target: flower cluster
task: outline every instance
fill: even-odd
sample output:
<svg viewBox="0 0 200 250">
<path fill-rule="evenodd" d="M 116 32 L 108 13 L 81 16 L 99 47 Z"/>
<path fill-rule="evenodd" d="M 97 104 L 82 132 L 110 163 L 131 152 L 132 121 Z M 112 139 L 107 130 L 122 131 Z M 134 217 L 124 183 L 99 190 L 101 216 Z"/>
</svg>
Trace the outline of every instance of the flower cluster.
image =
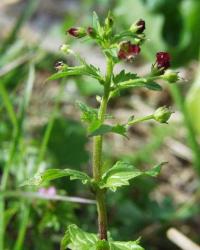
<svg viewBox="0 0 200 250">
<path fill-rule="evenodd" d="M 118 48 L 117 56 L 119 61 L 121 60 L 128 61 L 132 61 L 138 56 L 141 51 L 140 45 L 143 41 L 145 36 L 144 33 L 146 27 L 146 23 L 142 18 L 136 22 L 132 24 L 129 31 L 135 38 L 132 42 L 132 39 L 128 40 L 123 40 L 114 46 Z M 152 65 L 151 74 L 156 76 L 162 75 L 164 80 L 168 80 L 170 82 L 174 82 L 178 80 L 178 76 L 177 72 L 172 72 L 168 69 L 171 64 L 171 57 L 168 52 L 161 52 L 156 53 L 155 63 Z M 73 27 L 67 30 L 67 33 L 71 36 L 77 38 L 82 38 L 88 36 L 94 39 L 97 39 L 97 30 L 93 27 L 89 26 L 87 29 L 80 27 Z M 107 30 L 104 35 L 110 32 L 113 24 L 113 19 L 110 14 L 105 21 L 105 30 Z M 55 67 L 58 69 L 62 69 L 63 65 L 60 64 Z M 69 51 L 69 48 L 64 45 L 63 50 Z"/>
</svg>

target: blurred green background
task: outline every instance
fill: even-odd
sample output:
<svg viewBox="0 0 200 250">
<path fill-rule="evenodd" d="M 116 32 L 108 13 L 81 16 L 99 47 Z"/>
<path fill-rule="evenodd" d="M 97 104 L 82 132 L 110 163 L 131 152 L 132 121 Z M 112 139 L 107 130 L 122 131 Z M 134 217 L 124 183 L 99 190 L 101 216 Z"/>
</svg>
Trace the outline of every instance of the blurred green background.
<svg viewBox="0 0 200 250">
<path fill-rule="evenodd" d="M 42 190 L 20 188 L 19 186 L 25 179 L 46 168 L 73 168 L 91 172 L 91 143 L 79 118 L 79 112 L 76 107 L 75 100 L 81 100 L 95 107 L 97 106 L 95 95 L 101 94 L 102 90 L 97 83 L 84 77 L 69 78 L 63 81 L 44 82 L 55 71 L 54 66 L 56 61 L 62 60 L 70 64 L 76 63 L 59 51 L 59 47 L 65 42 L 69 44 L 90 62 L 104 69 L 104 57 L 94 44 L 77 41 L 66 36 L 66 30 L 73 26 L 89 26 L 94 9 L 103 21 L 109 9 L 115 17 L 115 25 L 119 31 L 141 18 L 146 21 L 146 34 L 148 39 L 143 48 L 140 58 L 132 65 L 123 63 L 122 68 L 144 75 L 148 73 L 158 51 L 168 51 L 172 57 L 172 67 L 178 71 L 183 79 L 176 85 L 163 85 L 164 91 L 155 93 L 141 90 L 124 92 L 118 100 L 111 103 L 108 111 L 120 121 L 124 121 L 131 115 L 139 116 L 148 114 L 161 105 L 170 105 L 175 112 L 169 125 L 158 125 L 150 122 L 130 129 L 129 140 L 111 134 L 106 139 L 104 154 L 107 164 L 111 163 L 120 158 L 127 159 L 141 169 L 161 161 L 168 162 L 158 179 L 139 178 L 129 187 L 114 193 L 108 193 L 107 199 L 109 219 L 109 229 L 114 239 L 122 240 L 132 240 L 142 236 L 142 245 L 149 250 L 160 250 L 179 249 L 167 238 L 166 233 L 169 228 L 174 227 L 181 231 L 193 241 L 200 245 L 200 194 L 199 190 L 200 156 L 199 138 L 200 128 L 200 68 L 199 64 L 200 32 L 200 0 L 194 0 L 81 0 L 0 0 L 0 118 L 0 156 L 1 198 L 5 199 L 5 250 L 59 250 L 59 243 L 68 225 L 75 222 L 85 230 L 96 232 L 96 209 L 94 204 L 64 201 L 45 200 L 30 196 L 29 192 L 36 194 Z M 50 186 L 61 197 L 67 196 L 94 200 L 94 198 L 88 189 L 64 178 L 45 186 L 47 194 Z M 0 226 L 3 219 L 0 213 Z"/>
</svg>

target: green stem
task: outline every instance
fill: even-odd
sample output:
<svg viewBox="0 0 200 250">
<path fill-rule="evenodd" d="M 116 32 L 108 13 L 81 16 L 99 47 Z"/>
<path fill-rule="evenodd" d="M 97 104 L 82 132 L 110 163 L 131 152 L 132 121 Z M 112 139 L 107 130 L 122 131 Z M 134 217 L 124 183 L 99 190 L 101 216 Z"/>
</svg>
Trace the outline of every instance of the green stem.
<svg viewBox="0 0 200 250">
<path fill-rule="evenodd" d="M 96 192 L 97 210 L 98 214 L 98 218 L 99 238 L 102 240 L 107 240 L 107 214 L 105 200 L 105 190 L 102 190 L 97 187 Z M 93 175 L 96 182 L 97 182 L 101 179 L 102 173 L 102 151 L 103 137 L 101 136 L 95 136 L 93 142 Z M 111 80 L 113 69 L 113 64 L 111 60 L 107 58 L 107 69 L 105 83 L 104 88 L 104 92 L 98 114 L 98 118 L 102 124 L 104 120 L 107 108 L 109 94 L 110 92 L 110 88 Z"/>
<path fill-rule="evenodd" d="M 135 119 L 127 123 L 129 124 L 126 125 L 131 126 L 141 122 L 146 121 L 153 119 L 154 119 L 154 115 L 150 115 L 140 118 Z"/>
</svg>

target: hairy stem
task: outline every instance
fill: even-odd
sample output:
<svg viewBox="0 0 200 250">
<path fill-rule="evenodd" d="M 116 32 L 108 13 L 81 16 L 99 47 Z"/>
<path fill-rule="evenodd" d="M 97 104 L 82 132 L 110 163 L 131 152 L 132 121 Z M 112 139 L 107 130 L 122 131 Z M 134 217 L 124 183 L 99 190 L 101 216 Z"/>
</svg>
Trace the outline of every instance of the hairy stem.
<svg viewBox="0 0 200 250">
<path fill-rule="evenodd" d="M 107 240 L 107 214 L 105 200 L 105 191 L 98 188 L 97 187 L 96 194 L 97 207 L 98 217 L 98 222 L 99 238 L 102 240 Z M 103 137 L 101 136 L 95 136 L 93 142 L 93 175 L 94 179 L 98 182 L 101 178 L 102 174 L 102 151 Z M 111 60 L 107 59 L 107 69 L 105 83 L 104 88 L 104 92 L 98 114 L 98 118 L 102 124 L 104 120 L 107 108 L 109 94 L 110 92 L 110 87 L 113 68 L 113 64 Z"/>
</svg>

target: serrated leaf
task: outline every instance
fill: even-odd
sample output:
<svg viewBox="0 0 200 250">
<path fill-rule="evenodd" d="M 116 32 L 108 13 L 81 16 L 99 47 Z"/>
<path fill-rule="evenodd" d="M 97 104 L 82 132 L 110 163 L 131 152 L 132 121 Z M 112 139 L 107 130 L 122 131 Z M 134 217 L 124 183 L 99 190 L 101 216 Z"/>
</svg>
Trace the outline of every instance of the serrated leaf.
<svg viewBox="0 0 200 250">
<path fill-rule="evenodd" d="M 138 241 L 132 241 L 126 242 L 120 241 L 116 241 L 114 242 L 110 242 L 110 250 L 143 250 L 145 249 L 138 244 Z"/>
<path fill-rule="evenodd" d="M 37 186 L 42 184 L 45 182 L 60 178 L 69 176 L 70 178 L 70 180 L 74 180 L 78 179 L 82 181 L 83 184 L 85 184 L 89 183 L 91 179 L 90 178 L 86 173 L 80 171 L 69 169 L 49 169 L 42 173 L 37 174 L 32 178 L 24 182 L 21 186 L 29 185 L 33 185 Z"/>
<path fill-rule="evenodd" d="M 98 110 L 96 109 L 94 109 L 79 101 L 77 102 L 76 102 L 78 106 L 82 113 L 81 119 L 86 122 L 89 123 L 93 122 L 94 120 L 98 120 Z"/>
<path fill-rule="evenodd" d="M 148 89 L 156 91 L 162 91 L 162 88 L 158 83 L 154 82 L 147 82 L 145 85 Z"/>
<path fill-rule="evenodd" d="M 103 76 L 101 75 L 100 68 L 96 67 L 95 66 L 91 64 L 87 64 L 87 63 L 83 58 L 79 57 L 80 62 L 85 66 L 85 71 L 87 75 L 92 77 L 100 81 L 100 83 L 103 83 Z"/>
<path fill-rule="evenodd" d="M 79 58 L 83 64 L 83 65 L 80 66 L 68 67 L 62 71 L 60 72 L 58 72 L 49 77 L 47 80 L 55 80 L 67 77 L 68 76 L 81 76 L 85 75 L 86 76 L 90 76 L 94 78 L 95 79 L 99 80 L 101 83 L 103 80 L 103 79 L 100 73 L 100 69 L 95 67 L 95 66 L 87 64 L 84 60 Z"/>
<path fill-rule="evenodd" d="M 133 32 L 129 30 L 126 30 L 122 32 L 117 34 L 113 37 L 112 42 L 114 43 L 118 42 L 122 40 L 126 40 L 126 38 L 133 39 L 137 37 L 137 35 L 133 33 Z"/>
<path fill-rule="evenodd" d="M 127 73 L 124 71 L 126 70 L 122 70 L 121 72 L 114 77 L 113 76 L 113 81 L 115 84 L 119 83 L 133 79 L 139 78 L 137 76 L 137 74 L 129 73 L 131 72 Z"/>
<path fill-rule="evenodd" d="M 65 234 L 61 243 L 61 250 L 71 249 L 72 250 L 93 250 L 102 249 L 102 246 L 104 249 L 115 250 L 145 250 L 139 244 L 139 240 L 133 241 L 124 242 L 120 241 L 114 241 L 109 236 L 108 242 L 106 241 L 100 241 L 97 235 L 95 234 L 86 232 L 79 228 L 78 226 L 74 225 L 70 225 L 67 230 Z"/>
<path fill-rule="evenodd" d="M 116 191 L 117 188 L 124 185 L 129 185 L 129 180 L 141 175 L 142 172 L 133 166 L 128 163 L 122 161 L 118 161 L 114 166 L 105 173 L 103 174 L 101 183 L 100 184 L 100 188 L 109 188 L 113 191 Z"/>
<path fill-rule="evenodd" d="M 168 162 L 165 162 L 161 163 L 153 167 L 152 169 L 145 171 L 145 174 L 149 176 L 154 177 L 158 176 L 159 172 L 160 173 L 162 166 L 166 164 Z"/>
<path fill-rule="evenodd" d="M 70 237 L 69 230 L 67 230 L 64 235 L 61 241 L 60 246 L 60 250 L 64 250 L 68 248 L 67 247 L 70 243 L 71 242 Z"/>
<path fill-rule="evenodd" d="M 114 126 L 105 124 L 103 124 L 101 125 L 90 133 L 89 136 L 94 136 L 103 135 L 110 132 L 119 134 L 126 137 L 126 131 L 127 133 L 126 127 L 127 126 L 118 124 Z"/>
<path fill-rule="evenodd" d="M 102 35 L 103 30 L 99 21 L 99 18 L 96 12 L 94 10 L 93 15 L 93 28 L 97 31 L 100 36 Z"/>
<path fill-rule="evenodd" d="M 116 64 L 120 61 L 118 57 L 118 52 L 116 48 L 110 48 L 108 49 L 104 49 L 103 51 L 107 57 L 112 58 L 112 61 Z"/>
<path fill-rule="evenodd" d="M 115 97 L 115 96 L 119 96 L 120 91 L 132 88 L 140 88 L 142 87 L 147 88 L 151 90 L 157 91 L 161 91 L 162 89 L 162 87 L 158 84 L 154 82 L 147 82 L 147 80 L 145 79 L 139 78 L 135 78 L 135 81 L 131 82 L 131 80 L 125 81 L 118 84 L 116 88 L 112 91 L 110 93 L 109 99 Z"/>
<path fill-rule="evenodd" d="M 136 168 L 130 164 L 126 162 L 120 161 L 118 161 L 115 165 L 106 172 L 103 174 L 101 182 L 99 184 L 100 188 L 108 188 L 113 191 L 116 191 L 117 188 L 125 185 L 129 185 L 129 180 L 130 180 L 142 175 L 148 175 L 154 177 L 158 175 L 160 171 L 161 167 L 164 163 L 162 163 L 154 167 L 150 170 L 145 171 L 141 171 Z"/>
<path fill-rule="evenodd" d="M 50 76 L 47 80 L 55 80 L 67 77 L 68 76 L 74 76 L 83 75 L 87 74 L 87 70 L 85 65 L 83 65 L 81 66 L 69 67 L 63 71 L 59 72 L 56 73 Z"/>
<path fill-rule="evenodd" d="M 95 245 L 98 241 L 98 239 L 97 235 L 90 233 L 85 232 L 81 229 L 79 228 L 75 225 L 70 225 L 68 228 L 69 233 L 70 237 L 70 241 L 69 248 L 72 250 L 90 250 L 94 249 L 95 250 Z"/>
</svg>

